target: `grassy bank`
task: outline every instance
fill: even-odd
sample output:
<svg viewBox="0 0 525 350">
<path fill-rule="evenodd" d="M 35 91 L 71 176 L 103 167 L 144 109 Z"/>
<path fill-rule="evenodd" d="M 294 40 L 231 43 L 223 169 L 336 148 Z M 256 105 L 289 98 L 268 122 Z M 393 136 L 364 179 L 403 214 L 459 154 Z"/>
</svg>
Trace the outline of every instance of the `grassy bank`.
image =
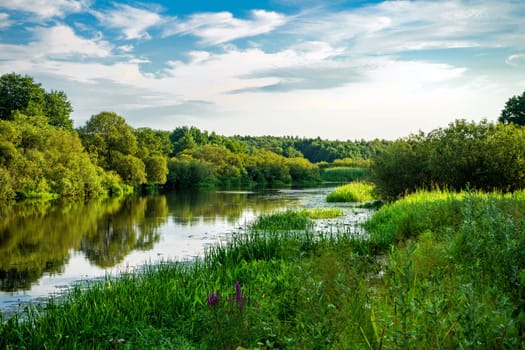
<svg viewBox="0 0 525 350">
<path fill-rule="evenodd" d="M 336 187 L 326 198 L 327 202 L 364 202 L 371 201 L 375 199 L 373 195 L 374 185 L 366 182 L 356 181 L 340 186 Z"/>
<path fill-rule="evenodd" d="M 247 233 L 234 235 L 230 244 L 210 248 L 203 259 L 194 263 L 168 263 L 149 267 L 145 272 L 125 274 L 119 279 L 96 283 L 87 290 L 76 289 L 61 303 L 50 302 L 42 308 L 30 308 L 22 321 L 19 317 L 1 321 L 0 348 L 78 348 L 101 349 L 127 348 L 234 349 L 238 347 L 269 349 L 508 349 L 524 348 L 525 239 L 523 233 L 525 193 L 508 196 L 466 193 L 457 195 L 444 192 L 424 193 L 410 196 L 380 209 L 366 225 L 370 235 L 367 241 L 357 240 L 348 235 L 313 234 L 310 218 L 303 211 L 278 213 L 260 218 Z"/>
</svg>

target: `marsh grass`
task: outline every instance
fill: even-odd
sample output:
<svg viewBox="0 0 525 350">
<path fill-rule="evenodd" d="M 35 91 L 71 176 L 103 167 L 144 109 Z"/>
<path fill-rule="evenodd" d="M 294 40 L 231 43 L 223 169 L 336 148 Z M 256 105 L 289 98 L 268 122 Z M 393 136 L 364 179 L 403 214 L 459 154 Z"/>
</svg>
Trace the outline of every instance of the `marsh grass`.
<svg viewBox="0 0 525 350">
<path fill-rule="evenodd" d="M 327 168 L 322 171 L 322 180 L 329 182 L 348 182 L 360 180 L 364 178 L 367 174 L 367 169 L 360 167 L 334 167 L 332 168 Z"/>
<path fill-rule="evenodd" d="M 75 288 L 62 303 L 51 300 L 45 305 L 28 308 L 24 315 L 2 320 L 0 331 L 0 348 L 5 349 L 85 349 L 141 348 L 146 349 L 234 349 L 238 347 L 265 349 L 515 349 L 524 348 L 525 315 L 524 310 L 525 272 L 523 227 L 525 208 L 524 193 L 509 195 L 468 193 L 456 194 L 446 192 L 432 193 L 421 192 L 380 209 L 367 224 L 371 240 L 359 239 L 349 234 L 314 233 L 308 223 L 310 219 L 303 210 L 275 213 L 256 221 L 253 227 L 234 235 L 229 243 L 210 247 L 203 258 L 189 263 L 165 263 L 96 283 L 87 289 Z"/>
<path fill-rule="evenodd" d="M 312 209 L 304 209 L 303 212 L 305 212 L 307 216 L 311 219 L 317 220 L 318 219 L 330 219 L 337 218 L 345 215 L 342 209 L 338 208 L 314 208 Z"/>
<path fill-rule="evenodd" d="M 327 195 L 326 202 L 364 202 L 371 201 L 375 199 L 373 193 L 374 185 L 366 182 L 356 181 L 358 182 L 352 182 L 348 184 L 337 187 L 336 189 Z"/>
</svg>

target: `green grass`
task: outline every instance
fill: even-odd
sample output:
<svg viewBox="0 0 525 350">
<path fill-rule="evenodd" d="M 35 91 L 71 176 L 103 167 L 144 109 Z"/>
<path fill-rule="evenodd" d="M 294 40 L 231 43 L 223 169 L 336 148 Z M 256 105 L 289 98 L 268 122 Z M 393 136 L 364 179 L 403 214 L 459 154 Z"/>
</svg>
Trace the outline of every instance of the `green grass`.
<svg viewBox="0 0 525 350">
<path fill-rule="evenodd" d="M 335 167 L 331 168 L 327 168 L 323 170 L 321 176 L 323 181 L 332 182 L 348 182 L 360 180 L 364 178 L 367 174 L 367 169 L 359 167 Z"/>
<path fill-rule="evenodd" d="M 28 308 L 25 314 L 3 320 L 0 329 L 0 349 L 116 349 L 222 349 L 242 347 L 256 349 L 524 349 L 525 313 L 525 241 L 524 232 L 525 192 L 512 195 L 435 192 L 421 192 L 383 207 L 367 223 L 370 240 L 357 239 L 349 234 L 316 234 L 311 229 L 306 211 L 289 211 L 261 217 L 248 232 L 235 234 L 229 243 L 210 247 L 203 259 L 190 263 L 167 263 L 149 267 L 144 271 L 126 274 L 117 279 L 95 282 L 88 290 L 78 287 L 61 302 L 50 301 L 45 306 Z"/>
<path fill-rule="evenodd" d="M 373 191 L 374 185 L 365 182 L 361 182 L 352 182 L 348 184 L 340 186 L 330 193 L 326 198 L 327 202 L 365 202 L 374 200 Z"/>
<path fill-rule="evenodd" d="M 339 208 L 316 208 L 312 209 L 305 209 L 304 211 L 309 218 L 312 219 L 330 219 L 340 217 L 344 215 L 343 211 Z"/>
</svg>

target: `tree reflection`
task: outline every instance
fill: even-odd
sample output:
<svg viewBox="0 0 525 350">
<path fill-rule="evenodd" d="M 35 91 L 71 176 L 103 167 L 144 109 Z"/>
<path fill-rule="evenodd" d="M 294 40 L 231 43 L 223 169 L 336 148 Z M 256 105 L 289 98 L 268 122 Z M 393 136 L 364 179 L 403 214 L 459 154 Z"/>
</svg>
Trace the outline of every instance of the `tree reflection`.
<svg viewBox="0 0 525 350">
<path fill-rule="evenodd" d="M 22 204 L 0 208 L 0 290 L 5 291 L 27 290 L 45 274 L 60 274 L 68 262 L 71 252 L 82 252 L 91 264 L 104 268 L 110 268 L 123 261 L 128 254 L 135 250 L 151 250 L 160 239 L 161 233 L 170 218 L 178 225 L 189 226 L 198 222 L 213 224 L 218 221 L 226 221 L 234 225 L 248 210 L 255 214 L 270 211 L 280 207 L 291 205 L 290 199 L 271 196 L 271 200 L 260 195 L 246 192 L 178 192 L 165 195 L 147 196 L 135 196 L 120 200 L 96 201 L 86 203 Z"/>
<path fill-rule="evenodd" d="M 123 201 L 121 206 L 117 212 L 103 215 L 97 222 L 97 226 L 95 230 L 87 234 L 82 241 L 80 249 L 85 254 L 89 261 L 101 267 L 111 267 L 119 263 L 132 251 L 136 249 L 144 250 L 151 249 L 160 237 L 159 227 L 165 222 L 167 210 L 166 198 L 163 196 L 154 196 L 150 197 L 135 197 L 129 198 Z"/>
<path fill-rule="evenodd" d="M 92 202 L 86 204 L 76 203 L 58 203 L 54 205 L 22 205 L 0 208 L 0 290 L 7 291 L 26 290 L 45 273 L 54 274 L 61 272 L 68 260 L 71 250 L 84 252 L 90 262 L 103 268 L 113 266 L 122 261 L 125 256 L 135 249 L 151 249 L 160 236 L 158 229 L 166 219 L 167 207 L 165 196 L 155 197 L 135 197 L 120 201 Z"/>
</svg>

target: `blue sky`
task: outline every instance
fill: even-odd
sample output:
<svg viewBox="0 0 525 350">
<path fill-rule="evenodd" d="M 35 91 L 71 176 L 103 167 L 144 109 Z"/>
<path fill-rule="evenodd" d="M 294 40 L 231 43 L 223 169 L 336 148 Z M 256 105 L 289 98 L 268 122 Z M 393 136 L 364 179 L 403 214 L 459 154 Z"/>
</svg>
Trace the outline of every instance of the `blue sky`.
<svg viewBox="0 0 525 350">
<path fill-rule="evenodd" d="M 65 91 L 73 105 L 75 126 L 81 126 L 93 115 L 103 111 L 114 111 L 121 115 L 133 126 L 167 130 L 186 125 L 226 135 L 282 135 L 346 140 L 382 138 L 394 139 L 446 126 L 455 119 L 496 120 L 507 99 L 525 91 L 525 2 L 521 0 L 363 1 L 278 0 L 256 1 L 185 1 L 167 0 L 151 1 L 39 0 L 0 1 L 0 74 L 12 72 L 30 75 L 45 88 Z"/>
</svg>

